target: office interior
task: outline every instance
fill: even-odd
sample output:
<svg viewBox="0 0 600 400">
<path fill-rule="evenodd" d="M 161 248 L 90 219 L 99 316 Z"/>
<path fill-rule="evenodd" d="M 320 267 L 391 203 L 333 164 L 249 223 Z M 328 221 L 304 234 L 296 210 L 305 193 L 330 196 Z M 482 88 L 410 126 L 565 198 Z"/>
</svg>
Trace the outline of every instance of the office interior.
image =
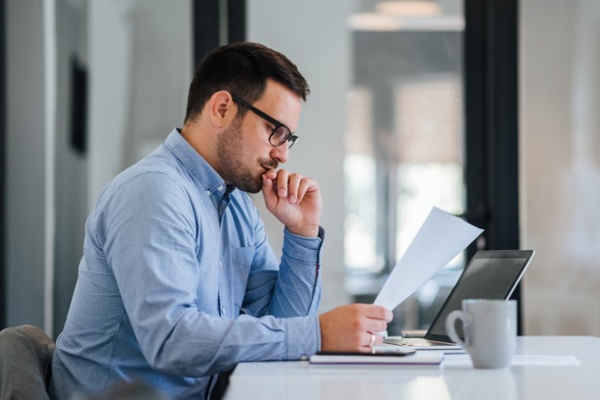
<svg viewBox="0 0 600 400">
<path fill-rule="evenodd" d="M 233 7 L 242 7 L 246 40 L 261 42 L 290 56 L 310 83 L 312 91 L 302 113 L 296 144 L 287 167 L 318 179 L 324 202 L 322 224 L 326 230 L 322 275 L 323 295 L 320 312 L 354 301 L 370 301 L 432 205 L 465 216 L 467 193 L 478 188 L 465 186 L 465 126 L 468 118 L 464 100 L 464 5 L 462 0 L 423 0 L 411 11 L 403 1 L 349 0 L 281 0 L 237 1 L 215 0 L 214 4 L 223 23 Z M 150 152 L 183 120 L 187 91 L 194 67 L 195 9 L 201 1 L 127 0 L 2 0 L 2 111 L 0 187 L 2 193 L 0 325 L 35 324 L 55 338 L 62 328 L 75 282 L 82 248 L 85 221 L 101 188 L 116 174 Z M 596 0 L 517 0 L 517 73 L 514 134 L 518 145 L 512 158 L 495 160 L 501 170 L 516 170 L 506 193 L 496 193 L 496 199 L 516 202 L 511 221 L 513 248 L 534 249 L 537 253 L 520 286 L 523 335 L 600 335 L 600 175 L 600 3 Z M 469 258 L 464 252 L 434 280 L 394 310 L 401 328 L 422 328 Z M 260 197 L 255 197 L 275 252 L 281 249 L 281 227 L 262 207 Z M 219 42 L 228 43 L 227 30 L 219 30 Z M 483 7 L 499 1 L 469 1 Z M 482 249 L 491 244 L 481 240 L 474 245 Z"/>
</svg>

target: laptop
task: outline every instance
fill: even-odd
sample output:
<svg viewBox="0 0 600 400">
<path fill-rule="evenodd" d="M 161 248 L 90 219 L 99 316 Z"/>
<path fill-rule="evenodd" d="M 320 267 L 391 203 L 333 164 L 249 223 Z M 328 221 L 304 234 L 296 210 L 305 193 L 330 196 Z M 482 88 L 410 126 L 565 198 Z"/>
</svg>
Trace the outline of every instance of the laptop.
<svg viewBox="0 0 600 400">
<path fill-rule="evenodd" d="M 521 279 L 534 254 L 534 250 L 494 250 L 490 251 L 478 251 L 473 257 L 464 270 L 424 336 L 420 338 L 416 337 L 390 336 L 384 339 L 384 346 L 409 346 L 421 350 L 451 350 L 460 349 L 446 334 L 445 324 L 446 318 L 451 311 L 462 309 L 462 299 L 508 299 Z M 457 331 L 462 338 L 462 332 L 457 329 Z"/>
</svg>

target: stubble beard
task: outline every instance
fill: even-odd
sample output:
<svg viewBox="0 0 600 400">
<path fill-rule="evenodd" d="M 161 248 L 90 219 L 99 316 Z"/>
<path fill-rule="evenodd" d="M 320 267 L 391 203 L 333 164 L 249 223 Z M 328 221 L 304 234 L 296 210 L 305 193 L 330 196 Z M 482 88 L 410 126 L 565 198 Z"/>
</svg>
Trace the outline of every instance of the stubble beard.
<svg viewBox="0 0 600 400">
<path fill-rule="evenodd" d="M 219 155 L 221 165 L 228 175 L 225 179 L 231 184 L 240 190 L 251 193 L 258 193 L 262 188 L 262 176 L 263 172 L 254 173 L 247 167 L 243 165 L 243 160 L 242 119 L 235 119 L 229 129 L 218 136 L 217 143 L 217 151 Z M 277 168 L 277 163 L 271 159 L 262 159 L 257 162 L 258 166 Z"/>
</svg>

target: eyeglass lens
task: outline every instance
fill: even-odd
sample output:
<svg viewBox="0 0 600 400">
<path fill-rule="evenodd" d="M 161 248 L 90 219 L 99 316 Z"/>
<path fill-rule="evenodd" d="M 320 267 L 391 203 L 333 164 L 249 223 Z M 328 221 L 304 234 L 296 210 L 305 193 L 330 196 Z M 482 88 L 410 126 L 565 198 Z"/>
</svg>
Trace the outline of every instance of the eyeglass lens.
<svg viewBox="0 0 600 400">
<path fill-rule="evenodd" d="M 280 126 L 273 131 L 270 140 L 271 144 L 276 147 L 281 145 L 290 139 L 289 145 L 290 149 L 292 147 L 295 141 L 292 136 L 289 130 L 284 126 Z"/>
</svg>

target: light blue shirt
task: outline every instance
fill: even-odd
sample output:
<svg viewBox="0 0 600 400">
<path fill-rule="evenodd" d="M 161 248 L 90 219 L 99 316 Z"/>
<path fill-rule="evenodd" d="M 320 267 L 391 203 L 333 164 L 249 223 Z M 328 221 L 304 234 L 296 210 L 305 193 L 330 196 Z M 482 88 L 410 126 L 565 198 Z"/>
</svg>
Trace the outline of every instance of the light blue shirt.
<svg viewBox="0 0 600 400">
<path fill-rule="evenodd" d="M 238 362 L 260 360 L 293 360 L 315 353 L 320 347 L 320 333 L 316 311 L 320 302 L 321 287 L 319 270 L 323 231 L 318 238 L 302 238 L 285 230 L 281 263 L 277 260 L 268 242 L 260 216 L 248 194 L 226 186 L 224 181 L 174 128 L 163 145 L 149 156 L 120 174 L 105 187 L 87 221 L 83 257 L 80 264 L 78 279 L 64 329 L 58 338 L 53 363 L 52 398 L 63 400 L 99 395 L 121 381 L 138 381 L 155 387 L 178 399 L 205 399 L 215 379 L 210 375 L 230 369 Z"/>
</svg>

